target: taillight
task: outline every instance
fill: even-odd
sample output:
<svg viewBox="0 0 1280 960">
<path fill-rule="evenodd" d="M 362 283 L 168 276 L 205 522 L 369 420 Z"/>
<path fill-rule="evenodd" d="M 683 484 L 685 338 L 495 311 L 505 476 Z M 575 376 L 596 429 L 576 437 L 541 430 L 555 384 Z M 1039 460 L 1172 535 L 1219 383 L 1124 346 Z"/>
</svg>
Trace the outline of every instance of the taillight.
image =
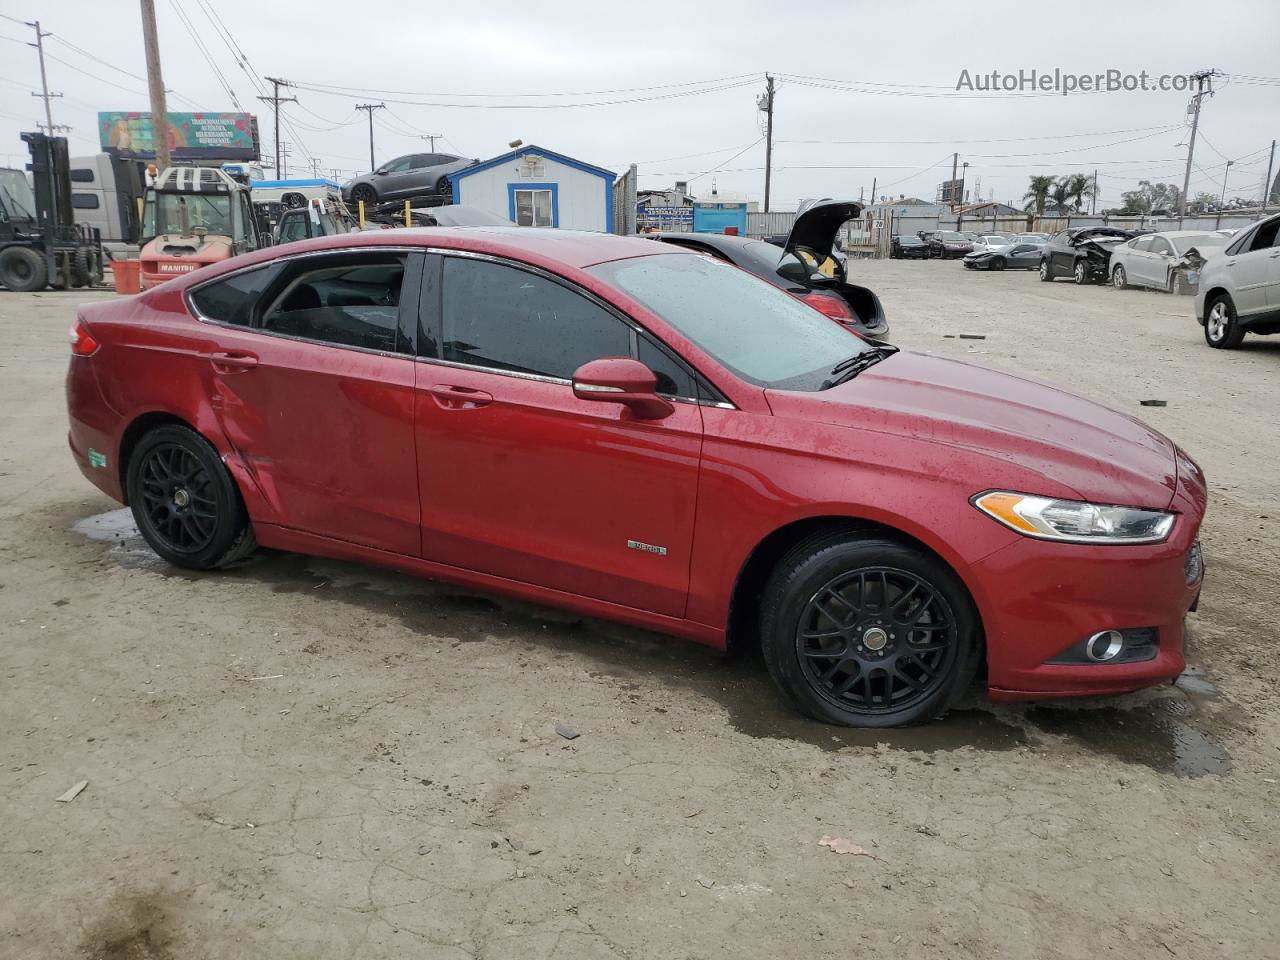
<svg viewBox="0 0 1280 960">
<path fill-rule="evenodd" d="M 813 292 L 800 296 L 801 300 L 825 315 L 840 322 L 848 322 L 856 319 L 849 305 L 841 297 L 823 293 Z"/>
<path fill-rule="evenodd" d="M 91 334 L 87 326 L 82 321 L 78 321 L 69 333 L 70 346 L 72 355 L 86 357 L 93 355 L 99 348 L 99 344 Z"/>
</svg>

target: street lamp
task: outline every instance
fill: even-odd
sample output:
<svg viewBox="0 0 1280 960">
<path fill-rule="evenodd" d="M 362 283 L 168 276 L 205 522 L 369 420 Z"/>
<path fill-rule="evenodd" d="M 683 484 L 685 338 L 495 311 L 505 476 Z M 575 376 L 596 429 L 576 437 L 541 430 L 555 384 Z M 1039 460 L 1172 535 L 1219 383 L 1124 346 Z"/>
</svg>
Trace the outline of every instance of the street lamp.
<svg viewBox="0 0 1280 960">
<path fill-rule="evenodd" d="M 1222 196 L 1220 203 L 1220 205 L 1225 205 L 1225 197 L 1227 186 L 1227 180 L 1230 167 L 1234 162 L 1233 160 L 1226 160 L 1226 168 L 1224 172 L 1224 176 Z"/>
</svg>

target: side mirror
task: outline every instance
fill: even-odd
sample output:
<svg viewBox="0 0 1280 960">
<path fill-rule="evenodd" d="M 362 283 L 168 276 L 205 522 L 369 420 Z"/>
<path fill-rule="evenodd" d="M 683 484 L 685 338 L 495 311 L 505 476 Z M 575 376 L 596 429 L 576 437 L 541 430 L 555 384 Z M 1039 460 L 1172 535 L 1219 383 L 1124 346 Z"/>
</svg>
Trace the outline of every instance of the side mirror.
<svg viewBox="0 0 1280 960">
<path fill-rule="evenodd" d="M 376 176 L 386 175 L 388 171 L 386 168 L 379 168 L 372 173 Z"/>
<path fill-rule="evenodd" d="M 610 357 L 587 362 L 575 371 L 572 380 L 573 394 L 583 400 L 619 403 L 627 406 L 638 419 L 663 419 L 674 411 L 672 403 L 656 395 L 656 376 L 648 367 L 636 360 L 622 357 Z"/>
</svg>

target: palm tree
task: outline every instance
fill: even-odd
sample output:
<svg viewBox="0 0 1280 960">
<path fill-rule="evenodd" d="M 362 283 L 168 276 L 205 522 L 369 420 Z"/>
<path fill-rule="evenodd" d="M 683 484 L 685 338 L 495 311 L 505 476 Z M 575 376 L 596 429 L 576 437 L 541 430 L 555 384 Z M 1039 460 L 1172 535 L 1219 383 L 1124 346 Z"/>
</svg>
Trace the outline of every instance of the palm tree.
<svg viewBox="0 0 1280 960">
<path fill-rule="evenodd" d="M 1097 192 L 1092 178 L 1084 174 L 1073 174 L 1064 178 L 1068 196 L 1073 202 L 1076 209 L 1083 211 L 1087 200 L 1093 199 Z"/>
<path fill-rule="evenodd" d="M 1034 212 L 1037 217 L 1043 216 L 1048 196 L 1054 184 L 1054 178 L 1050 176 L 1031 176 L 1028 190 L 1022 199 L 1027 202 L 1025 209 Z"/>
<path fill-rule="evenodd" d="M 1074 211 L 1071 192 L 1065 178 L 1054 181 L 1049 198 L 1051 206 L 1058 215 L 1068 215 Z"/>
</svg>

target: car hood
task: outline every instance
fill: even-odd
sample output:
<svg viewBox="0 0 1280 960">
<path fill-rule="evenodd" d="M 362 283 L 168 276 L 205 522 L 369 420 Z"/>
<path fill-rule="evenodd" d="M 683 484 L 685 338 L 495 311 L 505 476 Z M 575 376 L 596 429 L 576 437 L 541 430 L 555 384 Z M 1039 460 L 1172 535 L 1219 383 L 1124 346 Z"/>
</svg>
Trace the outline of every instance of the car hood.
<svg viewBox="0 0 1280 960">
<path fill-rule="evenodd" d="M 902 350 L 845 383 L 822 392 L 766 391 L 775 416 L 801 418 L 879 432 L 889 432 L 971 450 L 1034 472 L 1045 478 L 1045 487 L 1025 493 L 1051 493 L 1065 486 L 1079 497 L 1096 502 L 1164 509 L 1173 499 L 1177 478 L 1174 444 L 1138 420 L 1062 389 L 960 361 Z M 1002 485 L 998 469 L 989 477 L 974 479 L 983 488 Z"/>
<path fill-rule="evenodd" d="M 806 248 L 822 256 L 831 256 L 839 229 L 849 220 L 860 217 L 863 208 L 859 203 L 848 201 L 820 200 L 801 210 L 796 217 L 784 247 L 785 251 L 794 253 L 797 247 Z"/>
</svg>

